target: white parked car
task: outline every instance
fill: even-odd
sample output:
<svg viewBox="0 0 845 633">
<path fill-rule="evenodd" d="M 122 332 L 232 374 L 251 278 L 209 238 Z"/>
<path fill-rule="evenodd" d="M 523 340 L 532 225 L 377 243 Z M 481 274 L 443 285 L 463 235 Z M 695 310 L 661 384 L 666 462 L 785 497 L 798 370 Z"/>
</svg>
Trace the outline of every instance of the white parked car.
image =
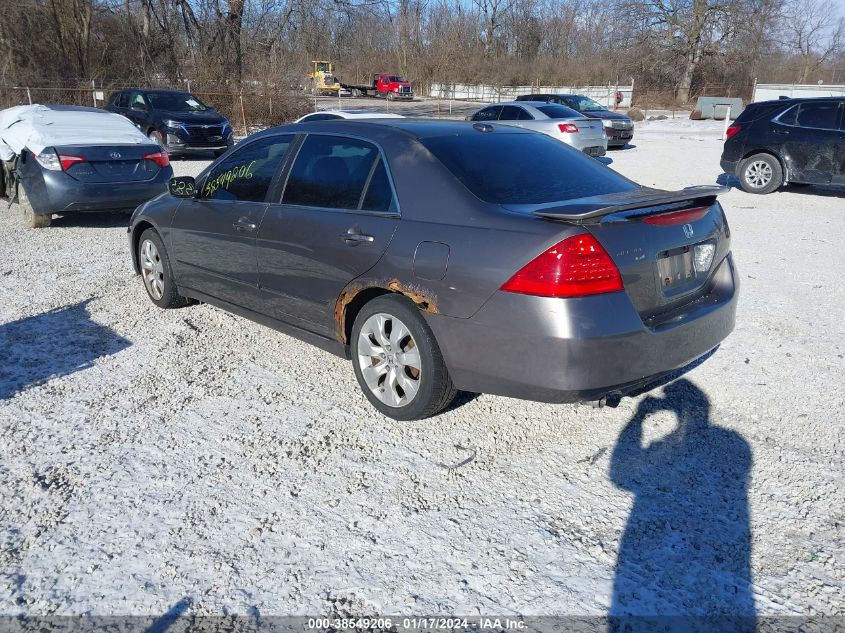
<svg viewBox="0 0 845 633">
<path fill-rule="evenodd" d="M 591 156 L 603 156 L 607 150 L 608 140 L 601 120 L 588 118 L 576 111 L 563 105 L 543 102 L 520 101 L 516 102 L 499 103 L 482 108 L 470 117 L 472 121 L 507 124 L 540 132 L 559 140 Z"/>
<path fill-rule="evenodd" d="M 296 123 L 343 119 L 353 119 L 404 118 L 403 116 L 384 112 L 362 111 L 324 110 L 307 114 L 295 121 Z"/>
</svg>

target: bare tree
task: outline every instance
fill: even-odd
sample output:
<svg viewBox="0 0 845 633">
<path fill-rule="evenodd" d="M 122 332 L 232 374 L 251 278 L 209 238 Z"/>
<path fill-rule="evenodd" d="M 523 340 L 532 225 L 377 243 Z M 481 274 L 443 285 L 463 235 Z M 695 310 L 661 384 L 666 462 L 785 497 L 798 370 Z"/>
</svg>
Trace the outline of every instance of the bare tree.
<svg viewBox="0 0 845 633">
<path fill-rule="evenodd" d="M 782 41 L 789 51 L 797 53 L 800 63 L 797 78 L 797 83 L 806 83 L 818 68 L 841 52 L 845 46 L 845 18 L 838 16 L 834 4 L 829 0 L 788 0 L 783 8 Z"/>
</svg>

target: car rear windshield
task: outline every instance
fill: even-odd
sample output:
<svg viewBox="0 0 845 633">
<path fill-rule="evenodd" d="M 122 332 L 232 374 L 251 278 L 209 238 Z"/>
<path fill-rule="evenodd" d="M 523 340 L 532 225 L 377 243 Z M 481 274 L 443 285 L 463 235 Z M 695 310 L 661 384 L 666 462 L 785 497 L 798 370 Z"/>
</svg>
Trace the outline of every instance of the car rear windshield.
<svg viewBox="0 0 845 633">
<path fill-rule="evenodd" d="M 547 116 L 552 119 L 582 118 L 581 114 L 575 110 L 559 104 L 551 104 L 547 105 L 543 105 L 537 106 L 537 109 Z"/>
<path fill-rule="evenodd" d="M 498 204 L 540 204 L 637 189 L 637 185 L 596 161 L 561 142 L 541 134 L 503 133 L 494 131 L 490 133 L 436 137 L 421 140 L 422 144 L 438 159 L 475 195 L 486 202 Z"/>
<path fill-rule="evenodd" d="M 204 111 L 208 108 L 199 99 L 189 94 L 185 94 L 165 92 L 153 92 L 147 93 L 147 97 L 154 109 L 159 110 L 178 112 L 189 112 Z"/>
</svg>

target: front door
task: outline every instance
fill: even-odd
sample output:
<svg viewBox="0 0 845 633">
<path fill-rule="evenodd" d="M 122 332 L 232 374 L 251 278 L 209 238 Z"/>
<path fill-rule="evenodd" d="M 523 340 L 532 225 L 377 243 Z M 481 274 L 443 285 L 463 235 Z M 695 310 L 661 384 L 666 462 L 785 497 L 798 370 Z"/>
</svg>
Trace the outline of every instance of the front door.
<svg viewBox="0 0 845 633">
<path fill-rule="evenodd" d="M 370 142 L 341 136 L 309 134 L 295 158 L 280 202 L 270 204 L 258 234 L 257 245 L 260 284 L 265 313 L 323 336 L 333 337 L 336 333 L 334 310 L 338 297 L 345 286 L 374 266 L 385 252 L 398 223 L 398 209 L 392 185 L 381 152 Z"/>
<path fill-rule="evenodd" d="M 783 139 L 783 154 L 787 164 L 789 181 L 801 183 L 820 184 L 830 184 L 835 169 L 834 156 L 837 146 L 841 141 L 839 128 L 840 104 L 836 100 L 821 100 L 802 103 L 781 115 L 775 122 L 775 130 Z"/>
<path fill-rule="evenodd" d="M 172 225 L 172 247 L 178 284 L 228 302 L 254 310 L 258 307 L 258 272 L 254 241 L 267 206 L 266 198 L 295 136 L 288 134 L 260 138 L 239 148 L 222 161 L 213 164 L 205 176 L 198 181 L 198 197 L 183 201 L 177 209 Z"/>
</svg>

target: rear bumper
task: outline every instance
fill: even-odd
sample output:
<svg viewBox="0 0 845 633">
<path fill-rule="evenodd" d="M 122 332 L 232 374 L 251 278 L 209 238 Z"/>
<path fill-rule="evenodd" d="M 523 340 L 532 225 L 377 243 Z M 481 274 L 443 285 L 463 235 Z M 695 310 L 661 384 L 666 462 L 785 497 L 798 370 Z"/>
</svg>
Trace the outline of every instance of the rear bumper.
<svg viewBox="0 0 845 633">
<path fill-rule="evenodd" d="M 35 213 L 42 214 L 112 210 L 117 211 L 132 210 L 140 204 L 158 195 L 167 190 L 167 183 L 172 174 L 172 168 L 159 169 L 158 175 L 152 180 L 139 182 L 95 183 L 85 183 L 72 178 L 63 172 L 41 171 L 23 178 L 23 183 Z"/>
<path fill-rule="evenodd" d="M 574 299 L 554 299 L 498 292 L 470 319 L 459 319 L 435 315 L 425 315 L 439 343 L 452 379 L 458 389 L 547 402 L 572 402 L 594 400 L 610 394 L 625 395 L 633 393 L 711 352 L 733 329 L 739 288 L 730 254 L 716 271 L 708 294 L 674 314 L 668 315 L 656 325 L 646 326 L 624 292 Z"/>
<path fill-rule="evenodd" d="M 723 158 L 720 161 L 720 165 L 723 171 L 728 174 L 735 175 L 737 174 L 738 161 L 734 161 Z"/>
</svg>

